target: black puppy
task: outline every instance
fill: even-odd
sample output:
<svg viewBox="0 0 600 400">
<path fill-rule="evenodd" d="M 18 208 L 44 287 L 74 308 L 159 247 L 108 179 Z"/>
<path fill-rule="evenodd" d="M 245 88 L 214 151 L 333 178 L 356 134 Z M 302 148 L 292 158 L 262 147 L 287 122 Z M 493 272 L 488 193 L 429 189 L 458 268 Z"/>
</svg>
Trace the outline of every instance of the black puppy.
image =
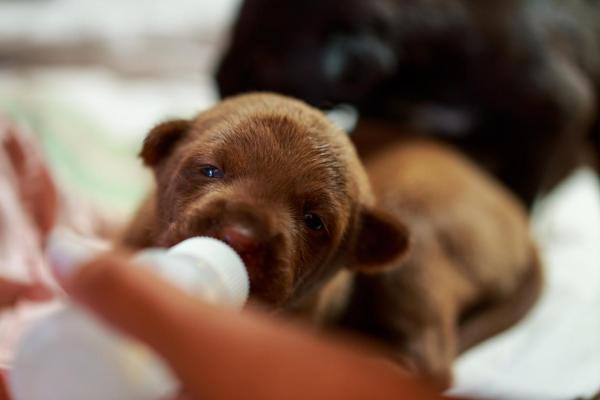
<svg viewBox="0 0 600 400">
<path fill-rule="evenodd" d="M 320 107 L 342 102 L 356 105 L 363 115 L 405 122 L 423 119 L 435 125 L 433 132 L 458 146 L 494 174 L 530 205 L 536 195 L 550 188 L 581 161 L 582 151 L 588 150 L 591 129 L 595 152 L 600 155 L 600 125 L 597 118 L 597 96 L 600 91 L 600 1 L 585 0 L 245 0 L 234 30 L 231 44 L 219 67 L 217 77 L 222 96 L 250 90 L 271 90 L 298 97 Z"/>
</svg>

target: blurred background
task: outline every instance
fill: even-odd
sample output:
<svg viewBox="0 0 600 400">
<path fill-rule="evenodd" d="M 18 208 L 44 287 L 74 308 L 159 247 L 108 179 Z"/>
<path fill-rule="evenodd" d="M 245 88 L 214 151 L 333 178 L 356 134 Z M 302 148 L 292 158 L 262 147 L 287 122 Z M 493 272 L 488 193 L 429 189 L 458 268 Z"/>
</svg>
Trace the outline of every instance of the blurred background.
<svg viewBox="0 0 600 400">
<path fill-rule="evenodd" d="M 189 116 L 213 103 L 217 96 L 212 76 L 216 57 L 226 40 L 227 27 L 238 6 L 238 0 L 203 1 L 179 0 L 172 2 L 137 0 L 79 1 L 73 0 L 0 1 L 0 111 L 18 121 L 40 138 L 56 172 L 67 185 L 114 212 L 128 213 L 145 193 L 147 178 L 136 157 L 145 134 L 156 123 L 173 116 Z"/>
<path fill-rule="evenodd" d="M 217 101 L 218 95 L 213 77 L 218 58 L 228 42 L 229 28 L 239 8 L 239 0 L 85 0 L 0 0 L 0 111 L 26 128 L 40 141 L 61 184 L 111 214 L 124 217 L 134 208 L 147 190 L 150 180 L 136 156 L 145 135 L 151 126 L 170 117 L 187 117 Z M 535 207 L 533 233 L 537 237 L 547 266 L 547 289 L 542 299 L 527 319 L 514 328 L 464 354 L 458 361 L 455 393 L 495 399 L 572 399 L 579 396 L 588 396 L 600 389 L 600 194 L 594 172 L 581 168 Z"/>
</svg>

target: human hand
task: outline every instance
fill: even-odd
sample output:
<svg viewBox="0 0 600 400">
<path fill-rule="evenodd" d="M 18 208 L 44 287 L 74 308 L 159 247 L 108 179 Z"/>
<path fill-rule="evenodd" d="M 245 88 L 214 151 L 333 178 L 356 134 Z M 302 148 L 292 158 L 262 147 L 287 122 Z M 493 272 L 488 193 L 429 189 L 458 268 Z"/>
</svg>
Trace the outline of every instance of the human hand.
<svg viewBox="0 0 600 400">
<path fill-rule="evenodd" d="M 23 300 L 34 301 L 45 301 L 51 299 L 53 296 L 51 290 L 42 284 L 38 283 L 22 283 L 7 279 L 0 278 L 0 311 L 13 307 L 18 302 Z"/>
<path fill-rule="evenodd" d="M 31 223 L 34 229 L 32 231 L 42 243 L 54 224 L 56 218 L 58 197 L 57 190 L 41 152 L 37 145 L 28 137 L 19 132 L 15 126 L 0 118 L 0 164 L 2 171 L 0 178 L 2 184 L 11 196 L 4 197 L 0 203 L 0 208 L 4 213 L 16 211 L 20 214 L 26 215 L 26 219 L 22 223 Z"/>
<path fill-rule="evenodd" d="M 306 399 L 357 398 L 395 398 L 436 399 L 440 397 L 434 392 L 390 365 L 379 360 L 374 353 L 359 348 L 353 343 L 337 338 L 335 342 L 311 335 L 302 327 L 274 319 L 254 309 L 239 313 L 208 304 L 177 289 L 145 269 L 131 267 L 126 256 L 118 254 L 106 254 L 82 266 L 64 279 L 63 286 L 72 297 L 113 326 L 147 344 L 165 359 L 179 379 L 186 393 L 183 398 Z"/>
<path fill-rule="evenodd" d="M 43 279 L 43 245 L 49 231 L 54 223 L 56 214 L 57 198 L 56 190 L 40 151 L 32 140 L 19 132 L 16 127 L 0 116 L 0 277 L 0 311 L 10 309 L 22 300 L 35 301 L 49 300 L 52 296 L 51 291 L 42 283 Z M 3 357 L 8 354 L 19 325 L 23 322 L 21 313 L 18 318 L 8 317 L 7 321 L 2 321 L 2 339 L 0 346 Z M 0 400 L 7 399 L 4 381 L 0 376 Z"/>
</svg>

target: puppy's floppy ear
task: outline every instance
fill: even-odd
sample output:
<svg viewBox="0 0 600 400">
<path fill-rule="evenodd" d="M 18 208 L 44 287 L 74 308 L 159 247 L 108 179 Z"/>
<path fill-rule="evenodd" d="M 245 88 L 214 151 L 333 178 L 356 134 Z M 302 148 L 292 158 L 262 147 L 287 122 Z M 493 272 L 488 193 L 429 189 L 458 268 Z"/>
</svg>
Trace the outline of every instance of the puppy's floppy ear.
<svg viewBox="0 0 600 400">
<path fill-rule="evenodd" d="M 359 217 L 358 230 L 353 251 L 353 257 L 350 263 L 351 269 L 366 273 L 375 273 L 397 265 L 407 253 L 410 247 L 410 235 L 406 226 L 395 217 L 377 209 L 371 209 L 363 208 Z"/>
<path fill-rule="evenodd" d="M 191 125 L 190 120 L 179 119 L 171 120 L 161 123 L 153 128 L 147 136 L 144 142 L 140 155 L 143 160 L 145 165 L 151 167 L 156 165 L 167 156 L 169 155 L 177 141 L 184 137 Z"/>
</svg>

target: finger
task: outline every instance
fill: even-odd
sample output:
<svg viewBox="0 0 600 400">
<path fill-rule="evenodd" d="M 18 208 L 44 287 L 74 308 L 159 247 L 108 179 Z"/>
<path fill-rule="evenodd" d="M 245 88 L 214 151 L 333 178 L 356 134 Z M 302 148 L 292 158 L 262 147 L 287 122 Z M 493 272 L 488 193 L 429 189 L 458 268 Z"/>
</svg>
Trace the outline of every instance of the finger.
<svg viewBox="0 0 600 400">
<path fill-rule="evenodd" d="M 37 302 L 41 302 L 51 300 L 54 296 L 54 292 L 48 287 L 43 284 L 39 283 L 35 283 L 26 286 L 23 290 L 21 295 L 20 300 L 25 300 Z"/>
<path fill-rule="evenodd" d="M 0 278 L 0 309 L 10 307 L 14 305 L 20 300 L 43 301 L 48 300 L 53 297 L 50 289 L 40 284 L 30 284 L 15 282 L 4 278 Z"/>
<path fill-rule="evenodd" d="M 56 216 L 58 196 L 54 182 L 47 168 L 40 152 L 35 143 L 23 135 L 19 134 L 15 129 L 9 129 L 3 140 L 3 148 L 12 164 L 17 177 L 18 188 L 22 201 L 41 233 L 40 236 L 43 240 L 54 224 Z"/>
<path fill-rule="evenodd" d="M 114 326 L 144 341 L 161 354 L 171 366 L 192 398 L 328 399 L 346 389 L 343 398 L 389 398 L 400 395 L 410 398 L 428 399 L 439 398 L 435 394 L 382 364 L 331 343 L 325 343 L 298 330 L 272 321 L 264 316 L 249 313 L 237 314 L 205 304 L 167 284 L 146 270 L 130 267 L 125 259 L 116 255 L 104 255 L 82 267 L 67 281 L 66 290 Z"/>
<path fill-rule="evenodd" d="M 92 309 L 103 318 L 118 328 L 139 337 L 148 342 L 161 345 L 169 340 L 173 340 L 176 334 L 175 329 L 157 329 L 157 327 L 172 326 L 174 320 L 181 317 L 178 312 L 171 314 L 173 310 L 177 311 L 181 305 L 190 301 L 189 297 L 155 275 L 139 268 L 132 267 L 126 257 L 113 254 L 104 254 L 73 271 L 73 276 L 63 276 L 63 287 L 71 296 Z"/>
</svg>

